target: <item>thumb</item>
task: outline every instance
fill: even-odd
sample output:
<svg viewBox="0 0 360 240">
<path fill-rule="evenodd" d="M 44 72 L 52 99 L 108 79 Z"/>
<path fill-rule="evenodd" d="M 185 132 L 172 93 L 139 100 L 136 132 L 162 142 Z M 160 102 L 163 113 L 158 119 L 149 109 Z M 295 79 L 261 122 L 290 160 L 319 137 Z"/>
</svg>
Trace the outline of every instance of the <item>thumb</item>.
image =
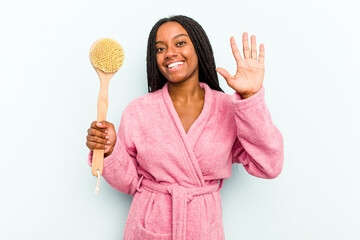
<svg viewBox="0 0 360 240">
<path fill-rule="evenodd" d="M 228 81 L 231 77 L 231 76 L 228 72 L 228 71 L 222 68 L 218 68 L 216 69 L 219 74 L 223 76 L 226 81 Z"/>
</svg>

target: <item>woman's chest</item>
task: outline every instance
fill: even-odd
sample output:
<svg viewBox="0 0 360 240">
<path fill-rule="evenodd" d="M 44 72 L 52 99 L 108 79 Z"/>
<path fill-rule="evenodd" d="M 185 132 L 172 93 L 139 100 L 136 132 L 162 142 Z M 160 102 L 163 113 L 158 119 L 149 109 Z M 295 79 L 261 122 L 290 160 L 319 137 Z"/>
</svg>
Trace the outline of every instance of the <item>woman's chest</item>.
<svg viewBox="0 0 360 240">
<path fill-rule="evenodd" d="M 174 107 L 183 127 L 186 133 L 187 133 L 191 126 L 196 120 L 202 112 L 203 106 L 204 101 L 202 101 L 192 104 L 174 104 Z"/>
<path fill-rule="evenodd" d="M 236 139 L 236 125 L 235 125 L 234 117 L 215 110 L 203 124 L 204 126 L 200 129 L 194 129 L 185 135 L 179 125 L 174 122 L 171 116 L 165 113 L 152 114 L 151 117 L 162 117 L 156 120 L 154 119 L 148 119 L 141 124 L 137 131 L 136 135 L 141 137 L 139 142 L 135 141 L 135 145 L 137 150 L 137 159 L 142 168 L 148 171 L 152 172 L 156 171 L 160 172 L 165 171 L 169 172 L 169 166 L 176 172 L 183 172 L 178 169 L 182 169 L 186 172 L 189 164 L 191 166 L 195 161 L 205 175 L 210 175 L 215 171 L 217 172 L 228 171 L 229 161 L 231 164 L 231 150 Z M 183 109 L 178 109 L 179 118 L 182 119 L 184 129 L 191 126 L 191 121 L 196 121 L 197 117 L 195 113 L 191 114 Z M 147 122 L 155 122 L 160 123 L 156 126 L 147 127 Z M 192 109 L 197 115 L 201 115 L 201 109 L 197 108 Z M 188 121 L 189 126 L 186 125 L 186 118 Z M 195 134 L 200 134 L 196 138 Z"/>
</svg>

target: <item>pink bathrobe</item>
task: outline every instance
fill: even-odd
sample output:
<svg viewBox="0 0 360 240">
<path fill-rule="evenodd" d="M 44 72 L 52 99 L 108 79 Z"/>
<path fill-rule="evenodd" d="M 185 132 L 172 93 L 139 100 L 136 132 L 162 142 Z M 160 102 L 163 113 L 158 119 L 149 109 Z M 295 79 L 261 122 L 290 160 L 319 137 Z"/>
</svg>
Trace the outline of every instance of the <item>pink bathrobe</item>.
<svg viewBox="0 0 360 240">
<path fill-rule="evenodd" d="M 237 92 L 232 95 L 213 90 L 207 84 L 200 82 L 200 86 L 205 90 L 205 98 L 202 112 L 186 133 L 177 114 L 169 94 L 167 84 L 161 89 L 137 98 L 130 102 L 123 112 L 115 146 L 111 155 L 105 158 L 103 176 L 110 185 L 121 192 L 133 195 L 133 200 L 126 223 L 123 240 L 130 240 L 198 240 L 224 240 L 221 199 L 219 190 L 222 185 L 222 180 L 231 177 L 232 163 L 241 163 L 249 174 L 262 178 L 274 178 L 281 173 L 283 162 L 283 139 L 281 134 L 273 123 L 264 99 L 264 86 L 258 93 L 247 99 L 242 99 Z M 91 165 L 92 151 L 89 155 L 89 165 Z"/>
</svg>

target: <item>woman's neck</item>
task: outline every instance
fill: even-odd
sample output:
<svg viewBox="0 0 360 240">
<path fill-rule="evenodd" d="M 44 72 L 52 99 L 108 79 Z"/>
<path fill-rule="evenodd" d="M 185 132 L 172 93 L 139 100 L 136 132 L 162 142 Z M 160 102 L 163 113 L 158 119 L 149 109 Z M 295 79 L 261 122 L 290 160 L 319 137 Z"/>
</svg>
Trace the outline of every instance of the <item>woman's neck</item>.
<svg viewBox="0 0 360 240">
<path fill-rule="evenodd" d="M 168 91 L 171 98 L 173 102 L 175 102 L 183 104 L 200 101 L 204 100 L 205 93 L 204 89 L 201 88 L 199 84 L 199 83 L 198 79 L 197 81 L 188 81 L 177 83 L 173 83 L 168 81 Z"/>
</svg>

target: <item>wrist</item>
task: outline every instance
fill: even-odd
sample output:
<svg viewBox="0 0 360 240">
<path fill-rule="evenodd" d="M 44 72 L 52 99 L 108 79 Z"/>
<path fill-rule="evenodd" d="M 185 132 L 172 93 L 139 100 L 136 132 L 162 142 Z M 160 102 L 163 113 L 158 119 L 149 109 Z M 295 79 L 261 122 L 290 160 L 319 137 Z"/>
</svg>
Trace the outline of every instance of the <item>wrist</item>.
<svg viewBox="0 0 360 240">
<path fill-rule="evenodd" d="M 242 99 L 246 99 L 256 94 L 254 93 L 239 93 Z"/>
</svg>

